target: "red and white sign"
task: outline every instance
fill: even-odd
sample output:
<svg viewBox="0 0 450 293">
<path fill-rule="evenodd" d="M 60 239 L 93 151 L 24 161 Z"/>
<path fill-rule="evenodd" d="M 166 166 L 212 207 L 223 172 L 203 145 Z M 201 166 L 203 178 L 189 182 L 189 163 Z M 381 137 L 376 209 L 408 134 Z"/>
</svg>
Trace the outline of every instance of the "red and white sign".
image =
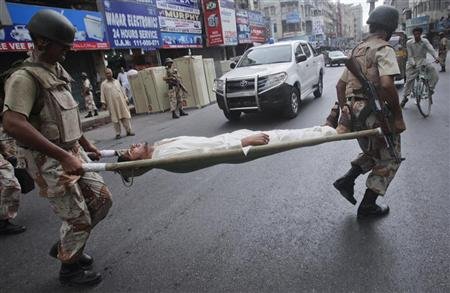
<svg viewBox="0 0 450 293">
<path fill-rule="evenodd" d="M 207 46 L 216 46 L 224 44 L 224 38 L 222 30 L 220 11 L 219 0 L 202 0 L 203 9 L 204 13 L 204 17 L 207 39 Z"/>
</svg>

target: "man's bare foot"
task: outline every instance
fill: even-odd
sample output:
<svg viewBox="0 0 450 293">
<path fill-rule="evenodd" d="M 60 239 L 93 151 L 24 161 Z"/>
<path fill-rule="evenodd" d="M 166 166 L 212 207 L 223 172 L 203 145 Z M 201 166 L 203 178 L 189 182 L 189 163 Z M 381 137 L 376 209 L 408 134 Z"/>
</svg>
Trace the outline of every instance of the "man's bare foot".
<svg viewBox="0 0 450 293">
<path fill-rule="evenodd" d="M 259 133 L 257 134 L 251 135 L 242 139 L 241 141 L 242 147 L 251 146 L 265 145 L 268 144 L 270 139 L 268 134 L 263 133 Z"/>
</svg>

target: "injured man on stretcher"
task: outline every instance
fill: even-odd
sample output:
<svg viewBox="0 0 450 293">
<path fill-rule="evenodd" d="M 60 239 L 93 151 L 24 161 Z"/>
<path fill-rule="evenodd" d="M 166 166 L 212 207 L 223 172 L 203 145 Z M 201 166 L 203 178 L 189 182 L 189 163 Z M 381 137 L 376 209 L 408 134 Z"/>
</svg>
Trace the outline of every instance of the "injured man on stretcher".
<svg viewBox="0 0 450 293">
<path fill-rule="evenodd" d="M 134 144 L 128 149 L 117 151 L 118 158 L 118 162 L 122 162 L 149 159 L 165 159 L 180 156 L 202 154 L 218 151 L 236 149 L 241 149 L 245 156 L 252 146 L 257 146 L 271 144 L 275 143 L 290 142 L 306 139 L 335 135 L 337 131 L 333 128 L 328 126 L 316 126 L 311 128 L 261 131 L 254 131 L 245 129 L 219 135 L 212 137 L 186 136 L 182 136 L 160 140 L 153 144 L 143 143 Z"/>
</svg>

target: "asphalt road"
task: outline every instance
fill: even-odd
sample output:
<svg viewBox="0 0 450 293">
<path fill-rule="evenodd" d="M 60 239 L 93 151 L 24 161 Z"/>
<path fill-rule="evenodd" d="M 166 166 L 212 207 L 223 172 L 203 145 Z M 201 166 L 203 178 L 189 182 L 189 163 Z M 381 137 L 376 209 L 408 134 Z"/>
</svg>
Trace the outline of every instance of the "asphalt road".
<svg viewBox="0 0 450 293">
<path fill-rule="evenodd" d="M 336 142 L 287 152 L 240 165 L 220 165 L 187 174 L 178 174 L 154 170 L 136 179 L 131 188 L 125 187 L 118 176 L 111 173 L 103 175 L 114 195 L 114 204 L 107 218 L 94 230 L 86 249 L 96 258 L 95 268 L 103 273 L 104 281 L 89 292 L 446 292 L 450 292 L 449 180 L 450 150 L 449 112 L 450 73 L 441 74 L 431 118 L 423 119 L 413 104 L 409 103 L 404 112 L 408 129 L 402 137 L 403 154 L 406 158 L 383 201 L 390 205 L 392 211 L 386 218 L 370 221 L 357 221 L 356 208 L 341 198 L 332 185 L 333 181 L 347 171 L 350 161 L 359 152 L 356 141 Z M 260 129 L 302 128 L 322 124 L 335 98 L 335 84 L 343 67 L 326 68 L 324 97 L 304 99 L 299 117 L 288 121 L 268 115 L 246 115 L 239 124 L 229 124 L 215 104 L 199 110 L 189 110 L 189 116 L 173 121 L 168 113 L 134 117 L 133 123 L 137 136 L 115 140 L 112 125 L 105 126 L 86 133 L 102 148 L 121 148 L 138 141 L 152 141 L 180 135 L 211 136 L 241 128 Z M 26 225 L 29 230 L 24 234 L 0 238 L 0 292 L 75 292 L 75 289 L 60 286 L 57 279 L 59 264 L 47 255 L 47 251 L 57 238 L 60 223 L 49 207 L 47 201 L 34 192 L 23 197 L 21 210 L 16 222 Z M 355 187 L 359 201 L 364 191 L 365 178 L 359 178 Z"/>
</svg>

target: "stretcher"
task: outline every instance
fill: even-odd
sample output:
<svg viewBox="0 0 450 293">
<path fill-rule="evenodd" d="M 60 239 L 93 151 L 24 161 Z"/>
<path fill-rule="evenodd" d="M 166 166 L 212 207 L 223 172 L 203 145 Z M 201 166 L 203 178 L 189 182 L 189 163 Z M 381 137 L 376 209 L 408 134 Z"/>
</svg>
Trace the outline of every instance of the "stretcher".
<svg viewBox="0 0 450 293">
<path fill-rule="evenodd" d="M 378 136 L 383 135 L 381 128 L 374 129 L 314 138 L 304 139 L 296 141 L 277 143 L 251 147 L 246 154 L 240 149 L 223 150 L 200 154 L 190 155 L 182 155 L 174 157 L 159 159 L 149 159 L 116 163 L 86 163 L 82 165 L 85 172 L 93 172 L 110 171 L 117 172 L 125 179 L 139 176 L 153 169 L 162 169 L 170 172 L 181 173 L 186 173 L 191 172 L 219 164 L 238 164 L 243 163 L 290 150 L 330 142 L 355 139 L 370 136 Z M 102 157 L 110 157 L 115 156 L 117 152 L 113 150 L 102 150 Z"/>
</svg>

